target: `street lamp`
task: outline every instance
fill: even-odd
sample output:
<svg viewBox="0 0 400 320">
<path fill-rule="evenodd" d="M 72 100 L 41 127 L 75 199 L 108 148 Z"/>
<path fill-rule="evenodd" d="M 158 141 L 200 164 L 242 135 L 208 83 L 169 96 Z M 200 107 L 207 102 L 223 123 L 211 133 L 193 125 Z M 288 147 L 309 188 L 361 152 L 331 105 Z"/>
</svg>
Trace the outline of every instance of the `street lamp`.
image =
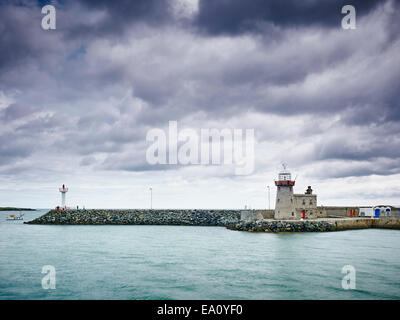
<svg viewBox="0 0 400 320">
<path fill-rule="evenodd" d="M 152 187 L 149 188 L 150 192 L 150 201 L 151 199 L 150 204 L 150 209 L 152 209 Z"/>
</svg>

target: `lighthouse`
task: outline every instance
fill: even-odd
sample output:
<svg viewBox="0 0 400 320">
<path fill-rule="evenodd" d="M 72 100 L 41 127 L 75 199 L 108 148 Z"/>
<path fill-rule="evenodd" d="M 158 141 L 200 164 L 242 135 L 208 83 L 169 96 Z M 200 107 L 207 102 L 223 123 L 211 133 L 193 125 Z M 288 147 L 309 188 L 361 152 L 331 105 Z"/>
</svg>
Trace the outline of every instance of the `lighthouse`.
<svg viewBox="0 0 400 320">
<path fill-rule="evenodd" d="M 64 184 L 63 184 L 61 188 L 59 188 L 59 192 L 61 193 L 61 207 L 62 209 L 66 209 L 66 204 L 65 206 L 66 198 L 66 193 L 68 192 L 68 188 L 66 188 Z"/>
<path fill-rule="evenodd" d="M 293 192 L 293 187 L 296 183 L 291 178 L 291 173 L 287 169 L 285 164 L 282 164 L 283 168 L 278 175 L 278 179 L 274 182 L 277 187 L 276 200 L 274 218 L 279 220 L 290 219 L 296 219 L 296 206 L 294 197 Z"/>
</svg>

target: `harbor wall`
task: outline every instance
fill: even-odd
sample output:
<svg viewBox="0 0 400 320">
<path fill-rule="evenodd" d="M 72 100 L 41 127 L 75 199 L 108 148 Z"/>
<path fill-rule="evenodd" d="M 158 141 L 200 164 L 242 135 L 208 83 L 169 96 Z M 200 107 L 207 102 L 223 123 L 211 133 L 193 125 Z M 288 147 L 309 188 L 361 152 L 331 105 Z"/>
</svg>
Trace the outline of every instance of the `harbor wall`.
<svg viewBox="0 0 400 320">
<path fill-rule="evenodd" d="M 321 206 L 320 208 L 324 210 L 327 217 L 333 217 L 331 218 L 338 217 L 350 217 L 352 212 L 354 212 L 357 217 L 359 214 L 359 207 L 351 206 L 347 207 L 335 206 Z"/>
<path fill-rule="evenodd" d="M 354 219 L 335 219 L 335 226 L 338 231 L 342 230 L 357 229 L 373 228 L 388 229 L 400 229 L 400 219 L 396 218 L 381 218 L 377 219 L 371 218 L 358 218 Z"/>
<path fill-rule="evenodd" d="M 275 211 L 274 210 L 256 209 L 255 212 L 260 213 L 263 217 L 265 219 L 273 219 L 274 217 L 274 213 Z"/>
</svg>

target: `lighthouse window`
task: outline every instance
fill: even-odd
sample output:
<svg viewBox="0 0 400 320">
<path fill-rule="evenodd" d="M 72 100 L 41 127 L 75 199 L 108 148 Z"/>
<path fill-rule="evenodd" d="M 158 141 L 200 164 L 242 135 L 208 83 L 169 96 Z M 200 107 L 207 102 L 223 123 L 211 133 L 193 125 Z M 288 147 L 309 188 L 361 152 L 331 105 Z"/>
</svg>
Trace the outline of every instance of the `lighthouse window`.
<svg viewBox="0 0 400 320">
<path fill-rule="evenodd" d="M 291 203 L 293 203 L 293 199 L 291 197 Z"/>
<path fill-rule="evenodd" d="M 312 200 L 310 198 L 310 205 L 312 205 Z"/>
<path fill-rule="evenodd" d="M 277 201 L 279 202 L 280 200 L 278 197 Z"/>
<path fill-rule="evenodd" d="M 305 205 L 305 200 L 303 198 L 303 205 Z"/>
<path fill-rule="evenodd" d="M 292 212 L 292 216 L 294 216 L 294 212 Z"/>
</svg>

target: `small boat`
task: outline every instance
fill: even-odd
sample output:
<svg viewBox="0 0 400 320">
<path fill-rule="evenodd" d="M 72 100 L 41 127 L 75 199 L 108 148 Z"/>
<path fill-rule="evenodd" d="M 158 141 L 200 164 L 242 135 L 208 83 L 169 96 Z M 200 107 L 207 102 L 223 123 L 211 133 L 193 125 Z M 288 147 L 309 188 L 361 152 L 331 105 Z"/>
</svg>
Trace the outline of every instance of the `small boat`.
<svg viewBox="0 0 400 320">
<path fill-rule="evenodd" d="M 24 213 L 23 215 L 23 213 L 19 213 L 19 216 L 15 216 L 14 214 L 10 214 L 9 217 L 8 216 L 6 220 L 23 220 Z"/>
</svg>

